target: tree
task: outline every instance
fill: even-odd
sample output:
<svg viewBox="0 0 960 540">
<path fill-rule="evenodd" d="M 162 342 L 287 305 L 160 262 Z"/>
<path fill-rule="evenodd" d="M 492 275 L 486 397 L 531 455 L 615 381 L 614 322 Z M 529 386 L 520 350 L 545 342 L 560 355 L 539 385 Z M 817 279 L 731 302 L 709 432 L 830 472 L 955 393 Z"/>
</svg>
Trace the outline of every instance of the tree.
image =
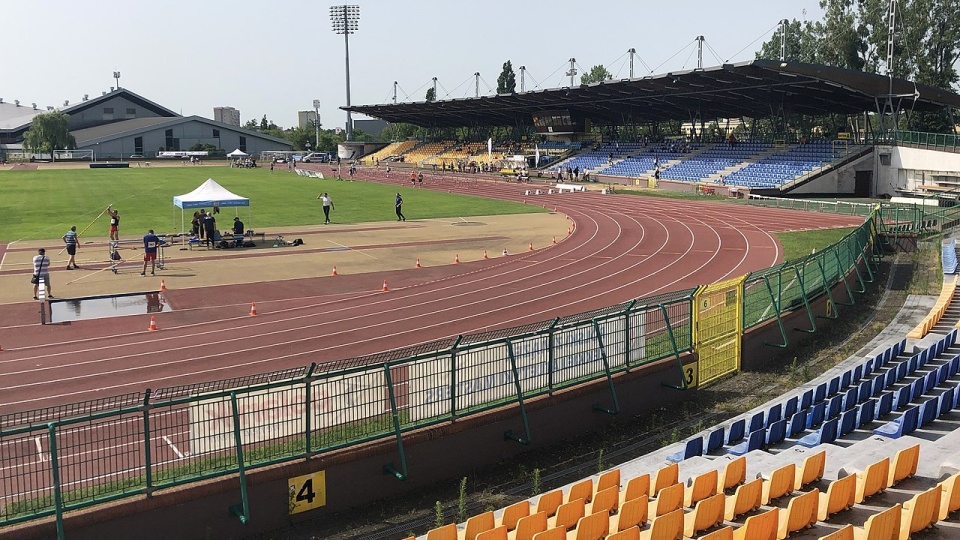
<svg viewBox="0 0 960 540">
<path fill-rule="evenodd" d="M 511 61 L 507 60 L 503 65 L 502 71 L 497 81 L 497 93 L 500 94 L 514 93 L 516 90 L 516 78 L 513 70 Z"/>
<path fill-rule="evenodd" d="M 595 65 L 586 73 L 582 75 L 580 80 L 581 84 L 590 84 L 610 80 L 613 78 L 612 74 L 602 65 Z"/>
<path fill-rule="evenodd" d="M 431 102 L 436 101 L 436 92 L 435 88 L 432 87 L 427 90 L 426 94 L 425 99 L 427 102 Z"/>
<path fill-rule="evenodd" d="M 795 19 L 787 23 L 786 40 L 786 51 L 785 60 L 791 62 L 820 63 L 820 44 L 818 39 L 819 33 L 814 23 L 807 21 L 802 22 Z M 781 33 L 777 30 L 769 41 L 763 43 L 760 51 L 756 53 L 756 59 L 780 60 Z"/>
<path fill-rule="evenodd" d="M 255 120 L 251 119 L 244 123 L 242 127 L 248 130 L 255 131 L 259 130 L 259 123 Z"/>
<path fill-rule="evenodd" d="M 36 153 L 49 153 L 53 158 L 53 151 L 60 149 L 76 149 L 76 142 L 74 136 L 69 133 L 69 116 L 59 111 L 38 114 L 32 119 L 30 128 L 24 133 L 23 145 L 29 151 Z"/>
</svg>

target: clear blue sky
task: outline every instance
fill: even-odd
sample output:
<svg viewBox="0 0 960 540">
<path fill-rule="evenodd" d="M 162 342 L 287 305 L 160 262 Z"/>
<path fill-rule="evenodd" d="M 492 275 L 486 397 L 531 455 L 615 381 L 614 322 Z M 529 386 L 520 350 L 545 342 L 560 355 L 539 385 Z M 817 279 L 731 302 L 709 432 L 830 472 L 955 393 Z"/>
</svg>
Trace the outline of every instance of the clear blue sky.
<svg viewBox="0 0 960 540">
<path fill-rule="evenodd" d="M 175 111 L 211 118 L 216 105 L 240 108 L 242 121 L 266 117 L 285 128 L 297 124 L 297 111 L 311 109 L 314 98 L 322 100 L 321 121 L 326 129 L 344 125 L 345 113 L 337 108 L 346 104 L 343 36 L 332 33 L 328 4 L 301 0 L 165 0 L 161 2 L 35 0 L 3 2 L 0 8 L 4 53 L 0 70 L 0 97 L 46 107 L 78 102 L 84 93 L 94 96 L 114 85 L 113 71 L 121 71 L 120 85 Z M 601 63 L 618 79 L 630 75 L 626 50 L 636 48 L 635 76 L 696 68 L 695 36 L 705 36 L 704 66 L 750 60 L 782 19 L 818 19 L 823 15 L 817 0 L 647 1 L 524 1 L 360 0 L 359 32 L 350 36 L 351 98 L 352 105 L 390 103 L 395 80 L 399 84 L 398 101 L 422 101 L 433 77 L 439 78 L 438 99 L 472 97 L 475 92 L 474 72 L 481 73 L 480 94 L 493 94 L 504 62 L 510 59 L 519 78 L 519 65 L 527 66 L 526 90 L 567 86 L 568 58 L 575 57 L 581 74 Z"/>
</svg>

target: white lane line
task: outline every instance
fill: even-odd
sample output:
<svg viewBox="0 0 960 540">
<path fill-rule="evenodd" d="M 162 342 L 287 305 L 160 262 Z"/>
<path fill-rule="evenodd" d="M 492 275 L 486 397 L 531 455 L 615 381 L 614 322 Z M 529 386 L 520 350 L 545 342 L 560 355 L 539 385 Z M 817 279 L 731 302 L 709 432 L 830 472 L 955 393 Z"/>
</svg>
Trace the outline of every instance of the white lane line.
<svg viewBox="0 0 960 540">
<path fill-rule="evenodd" d="M 353 251 L 371 258 L 377 260 L 378 258 L 360 249 L 355 248 L 333 241 L 328 239 L 327 242 L 331 244 L 335 245 L 346 250 Z"/>
<path fill-rule="evenodd" d="M 36 445 L 39 462 L 42 463 L 46 461 L 44 457 L 44 452 L 42 446 L 41 439 L 40 435 L 34 439 Z"/>
<path fill-rule="evenodd" d="M 164 435 L 162 438 L 168 445 L 178 457 L 178 458 L 183 459 L 184 455 L 169 438 L 168 436 Z"/>
</svg>

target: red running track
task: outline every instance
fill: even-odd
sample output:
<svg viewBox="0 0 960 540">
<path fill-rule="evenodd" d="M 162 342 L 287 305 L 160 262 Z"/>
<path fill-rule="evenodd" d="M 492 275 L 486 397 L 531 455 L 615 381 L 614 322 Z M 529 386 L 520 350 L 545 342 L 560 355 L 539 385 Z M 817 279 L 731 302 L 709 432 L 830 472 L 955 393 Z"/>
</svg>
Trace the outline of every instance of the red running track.
<svg viewBox="0 0 960 540">
<path fill-rule="evenodd" d="M 0 374 L 5 382 L 0 391 L 0 415 L 177 385 L 237 377 L 355 357 L 453 336 L 520 325 L 610 306 L 633 299 L 731 278 L 779 263 L 782 254 L 773 232 L 858 225 L 862 218 L 719 203 L 594 193 L 524 196 L 527 186 L 485 181 L 465 183 L 432 176 L 427 186 L 490 197 L 546 204 L 571 217 L 576 231 L 558 244 L 531 252 L 445 267 L 244 285 L 243 304 L 228 301 L 236 296 L 232 286 L 167 292 L 167 300 L 176 310 L 156 315 L 160 332 L 146 332 L 143 316 L 83 321 L 44 327 L 13 324 L 23 320 L 7 311 L 0 324 Z M 403 176 L 388 179 L 366 170 L 366 178 L 402 184 Z M 255 299 L 260 317 L 248 317 L 249 298 Z M 385 276 L 391 291 L 380 291 Z"/>
</svg>

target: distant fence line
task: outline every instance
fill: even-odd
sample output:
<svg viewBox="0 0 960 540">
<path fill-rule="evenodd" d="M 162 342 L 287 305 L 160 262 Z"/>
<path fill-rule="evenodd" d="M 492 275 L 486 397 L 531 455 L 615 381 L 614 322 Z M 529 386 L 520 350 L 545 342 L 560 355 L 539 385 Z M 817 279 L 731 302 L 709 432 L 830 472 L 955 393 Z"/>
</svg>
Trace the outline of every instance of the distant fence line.
<svg viewBox="0 0 960 540">
<path fill-rule="evenodd" d="M 711 336 L 697 334 L 693 318 L 705 320 L 723 304 L 727 313 L 704 332 L 734 331 L 739 339 L 742 331 L 776 319 L 786 347 L 787 335 L 779 318 L 786 310 L 807 309 L 813 331 L 817 328 L 809 302 L 842 282 L 850 295 L 865 291 L 877 268 L 879 213 L 875 206 L 860 226 L 833 245 L 807 257 L 743 276 L 719 290 L 705 286 L 635 300 L 603 309 L 497 331 L 446 339 L 359 358 L 346 359 L 240 378 L 130 393 L 86 402 L 0 416 L 0 527 L 54 515 L 60 525 L 63 512 L 220 476 L 240 473 L 244 497 L 243 475 L 247 469 L 282 463 L 375 440 L 396 440 L 399 459 L 388 472 L 405 478 L 404 433 L 508 405 L 519 408 L 524 429 L 509 436 L 523 442 L 531 438 L 525 407 L 526 400 L 589 381 L 611 380 L 609 401 L 600 407 L 613 414 L 619 409 L 613 375 L 644 364 L 675 357 L 678 388 L 688 387 L 680 356 L 711 340 Z M 740 369 L 739 347 L 732 364 L 712 365 L 711 374 Z"/>
</svg>

